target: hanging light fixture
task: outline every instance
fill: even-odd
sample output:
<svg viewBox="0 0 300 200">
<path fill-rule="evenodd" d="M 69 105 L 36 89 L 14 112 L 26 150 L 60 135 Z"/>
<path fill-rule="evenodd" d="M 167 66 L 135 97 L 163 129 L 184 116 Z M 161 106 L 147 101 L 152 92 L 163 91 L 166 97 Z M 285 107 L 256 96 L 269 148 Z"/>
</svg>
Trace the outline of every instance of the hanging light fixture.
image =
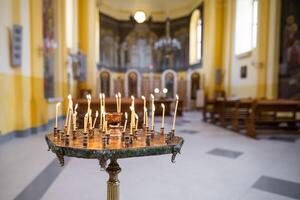
<svg viewBox="0 0 300 200">
<path fill-rule="evenodd" d="M 146 13 L 145 12 L 140 10 L 141 11 L 136 11 L 134 15 L 134 19 L 135 19 L 137 23 L 141 23 L 145 22 L 146 18 Z"/>
<path fill-rule="evenodd" d="M 162 49 L 166 49 L 168 53 L 168 51 L 172 51 L 173 49 L 177 49 L 177 50 L 181 49 L 181 44 L 179 40 L 175 38 L 171 38 L 170 33 L 170 20 L 168 17 L 166 20 L 166 36 L 162 38 L 155 42 L 154 48 L 157 50 Z"/>
</svg>

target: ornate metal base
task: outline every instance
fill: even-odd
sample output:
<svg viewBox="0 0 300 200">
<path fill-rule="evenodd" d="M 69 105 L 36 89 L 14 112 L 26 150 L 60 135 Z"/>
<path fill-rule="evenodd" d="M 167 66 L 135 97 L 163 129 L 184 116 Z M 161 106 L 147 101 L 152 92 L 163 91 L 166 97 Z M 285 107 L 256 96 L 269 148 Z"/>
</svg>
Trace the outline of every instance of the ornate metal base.
<svg viewBox="0 0 300 200">
<path fill-rule="evenodd" d="M 120 182 L 118 179 L 118 175 L 121 171 L 121 169 L 116 159 L 112 159 L 106 170 L 109 175 L 109 179 L 107 182 L 107 200 L 119 200 L 119 190 Z"/>
</svg>

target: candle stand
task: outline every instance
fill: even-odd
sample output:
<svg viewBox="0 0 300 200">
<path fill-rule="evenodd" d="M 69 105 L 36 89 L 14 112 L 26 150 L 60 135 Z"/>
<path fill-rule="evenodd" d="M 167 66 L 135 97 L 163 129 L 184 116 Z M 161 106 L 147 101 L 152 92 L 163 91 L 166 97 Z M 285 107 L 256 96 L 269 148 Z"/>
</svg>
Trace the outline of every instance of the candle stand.
<svg viewBox="0 0 300 200">
<path fill-rule="evenodd" d="M 124 133 L 120 128 L 121 137 L 110 137 L 105 133 L 96 129 L 93 130 L 93 135 L 88 136 L 88 133 L 84 133 L 82 129 L 77 129 L 75 133 L 76 137 L 73 137 L 74 134 L 67 136 L 68 140 L 68 144 L 65 140 L 65 137 L 63 137 L 64 131 L 56 130 L 52 133 L 47 134 L 45 137 L 47 143 L 50 150 L 57 155 L 59 162 L 62 167 L 64 164 L 64 156 L 90 159 L 98 159 L 99 161 L 100 168 L 109 174 L 109 178 L 107 182 L 107 200 L 119 200 L 120 196 L 119 192 L 120 182 L 118 179 L 118 174 L 122 171 L 117 161 L 119 159 L 135 157 L 152 156 L 156 155 L 171 154 L 171 160 L 173 163 L 178 152 L 179 153 L 184 142 L 183 138 L 174 135 L 174 130 L 167 134 L 162 134 L 162 131 L 158 132 L 153 132 L 153 138 L 148 128 L 145 129 L 147 130 L 139 129 L 135 132 L 135 138 L 127 129 Z M 108 167 L 106 162 L 110 160 Z"/>
</svg>

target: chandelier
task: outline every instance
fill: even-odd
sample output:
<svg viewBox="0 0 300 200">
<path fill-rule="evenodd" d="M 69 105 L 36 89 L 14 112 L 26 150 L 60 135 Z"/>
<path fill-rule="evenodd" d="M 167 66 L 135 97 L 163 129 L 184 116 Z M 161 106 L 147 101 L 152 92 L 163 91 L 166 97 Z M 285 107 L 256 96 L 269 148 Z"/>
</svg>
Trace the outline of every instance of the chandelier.
<svg viewBox="0 0 300 200">
<path fill-rule="evenodd" d="M 157 50 L 163 49 L 171 51 L 173 50 L 177 50 L 181 49 L 181 45 L 179 40 L 175 38 L 171 38 L 170 35 L 170 20 L 171 19 L 167 18 L 166 23 L 166 36 L 162 38 L 161 38 L 157 41 L 156 41 L 154 45 L 154 49 Z"/>
</svg>

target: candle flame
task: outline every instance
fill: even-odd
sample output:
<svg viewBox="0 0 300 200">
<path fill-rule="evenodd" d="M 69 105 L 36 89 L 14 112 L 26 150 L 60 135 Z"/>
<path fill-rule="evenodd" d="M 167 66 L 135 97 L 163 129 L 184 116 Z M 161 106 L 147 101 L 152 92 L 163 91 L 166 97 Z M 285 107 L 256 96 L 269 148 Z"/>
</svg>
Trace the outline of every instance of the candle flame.
<svg viewBox="0 0 300 200">
<path fill-rule="evenodd" d="M 102 96 L 103 100 L 105 98 L 105 94 L 103 92 Z"/>
<path fill-rule="evenodd" d="M 143 96 L 140 97 L 144 100 L 145 100 L 145 97 Z"/>
<path fill-rule="evenodd" d="M 102 93 L 99 93 L 99 98 L 102 99 Z"/>
<path fill-rule="evenodd" d="M 96 119 L 98 116 L 98 109 L 96 112 Z"/>
<path fill-rule="evenodd" d="M 179 100 L 179 97 L 177 93 L 176 96 L 176 100 Z"/>
<path fill-rule="evenodd" d="M 150 95 L 152 99 L 154 99 L 154 95 L 151 93 Z"/>
<path fill-rule="evenodd" d="M 138 115 L 136 114 L 135 113 L 135 118 L 138 119 Z"/>
<path fill-rule="evenodd" d="M 92 115 L 92 109 L 90 109 L 89 114 L 90 115 Z"/>
<path fill-rule="evenodd" d="M 145 108 L 145 112 L 147 112 L 147 108 L 145 106 L 144 110 Z"/>
<path fill-rule="evenodd" d="M 118 98 L 118 95 L 116 93 L 115 97 Z"/>
<path fill-rule="evenodd" d="M 161 102 L 161 106 L 164 110 L 165 106 L 163 103 L 162 104 Z"/>
<path fill-rule="evenodd" d="M 56 105 L 56 107 L 59 107 L 61 104 L 59 101 Z"/>
<path fill-rule="evenodd" d="M 119 91 L 118 94 L 119 98 L 121 98 L 121 93 Z"/>
<path fill-rule="evenodd" d="M 75 112 L 77 110 L 78 106 L 78 104 L 76 104 L 75 107 Z"/>
<path fill-rule="evenodd" d="M 68 97 L 69 100 L 73 99 L 72 98 L 71 94 L 69 94 Z"/>
<path fill-rule="evenodd" d="M 125 118 L 127 121 L 128 116 L 127 112 L 125 112 Z"/>
<path fill-rule="evenodd" d="M 130 110 L 133 111 L 133 107 L 131 106 L 130 105 Z"/>
<path fill-rule="evenodd" d="M 152 109 L 153 113 L 155 110 L 155 105 L 153 104 Z"/>
<path fill-rule="evenodd" d="M 88 116 L 88 111 L 85 115 L 85 118 L 89 117 Z"/>
<path fill-rule="evenodd" d="M 131 99 L 134 100 L 135 99 L 133 95 L 131 95 Z"/>
</svg>

